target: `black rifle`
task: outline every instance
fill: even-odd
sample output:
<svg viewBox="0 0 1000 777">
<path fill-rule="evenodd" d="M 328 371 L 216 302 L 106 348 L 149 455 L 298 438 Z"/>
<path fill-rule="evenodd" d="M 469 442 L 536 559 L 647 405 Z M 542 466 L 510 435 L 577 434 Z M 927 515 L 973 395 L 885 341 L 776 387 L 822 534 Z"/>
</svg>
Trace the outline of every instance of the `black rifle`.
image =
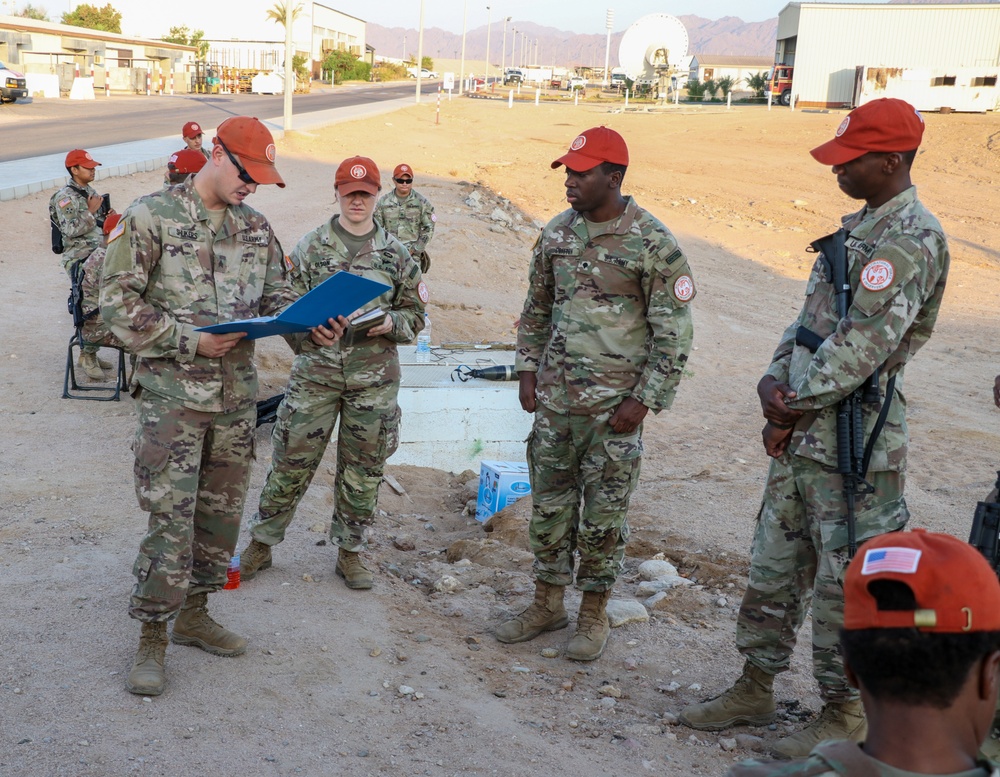
<svg viewBox="0 0 1000 777">
<path fill-rule="evenodd" d="M 1000 576 L 1000 504 L 996 501 L 977 502 L 969 542 L 981 552 L 996 572 Z M 999 499 L 997 495 L 1000 490 L 1000 471 L 997 471 L 998 477 L 992 494 L 986 498 Z"/>
<path fill-rule="evenodd" d="M 839 403 L 836 420 L 837 454 L 837 471 L 842 477 L 846 512 L 849 556 L 853 558 L 857 549 L 855 514 L 857 496 L 873 493 L 875 488 L 865 479 L 874 444 L 885 422 L 894 389 L 894 377 L 890 379 L 886 391 L 886 398 L 871 436 L 866 446 L 864 438 L 864 425 L 862 409 L 864 404 L 877 404 L 880 400 L 878 368 L 864 383 Z M 842 320 L 847 316 L 851 301 L 851 289 L 848 275 L 846 242 L 847 232 L 842 228 L 836 232 L 812 242 L 811 248 L 822 255 L 827 265 L 834 290 L 838 317 Z M 796 343 L 815 353 L 824 339 L 801 325 L 796 332 Z"/>
<path fill-rule="evenodd" d="M 267 399 L 258 401 L 256 404 L 257 415 L 256 420 L 256 428 L 267 423 L 274 423 L 276 420 L 276 410 L 286 395 L 283 393 L 271 397 Z"/>
</svg>

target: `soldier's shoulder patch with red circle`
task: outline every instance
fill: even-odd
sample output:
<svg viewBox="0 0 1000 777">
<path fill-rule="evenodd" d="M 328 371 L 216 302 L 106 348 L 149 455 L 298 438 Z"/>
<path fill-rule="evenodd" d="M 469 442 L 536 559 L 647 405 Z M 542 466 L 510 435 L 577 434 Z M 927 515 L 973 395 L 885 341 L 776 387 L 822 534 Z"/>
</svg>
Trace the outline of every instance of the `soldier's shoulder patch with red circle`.
<svg viewBox="0 0 1000 777">
<path fill-rule="evenodd" d="M 861 283 L 864 288 L 870 291 L 880 291 L 888 287 L 892 284 L 895 272 L 892 263 L 883 259 L 875 259 L 863 267 L 861 274 Z"/>
<path fill-rule="evenodd" d="M 691 276 L 684 274 L 677 278 L 674 284 L 673 289 L 675 297 L 682 302 L 686 302 L 693 298 L 695 291 L 694 285 Z"/>
<path fill-rule="evenodd" d="M 418 295 L 421 301 L 426 304 L 429 298 L 429 293 L 428 288 L 425 282 L 421 281 L 418 285 L 417 290 Z"/>
</svg>

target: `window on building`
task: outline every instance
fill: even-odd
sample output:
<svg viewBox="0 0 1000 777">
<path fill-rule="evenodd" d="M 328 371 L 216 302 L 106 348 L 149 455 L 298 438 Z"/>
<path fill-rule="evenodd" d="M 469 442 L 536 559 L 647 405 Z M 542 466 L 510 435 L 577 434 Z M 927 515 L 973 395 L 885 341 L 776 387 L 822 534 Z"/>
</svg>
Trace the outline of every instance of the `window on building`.
<svg viewBox="0 0 1000 777">
<path fill-rule="evenodd" d="M 705 80 L 714 78 L 714 68 L 705 68 L 704 72 L 704 76 Z"/>
<path fill-rule="evenodd" d="M 997 84 L 997 75 L 987 76 L 974 78 L 972 82 L 972 86 L 991 87 L 995 87 Z"/>
<path fill-rule="evenodd" d="M 956 83 L 956 76 L 940 76 L 932 79 L 931 86 L 954 86 Z"/>
</svg>

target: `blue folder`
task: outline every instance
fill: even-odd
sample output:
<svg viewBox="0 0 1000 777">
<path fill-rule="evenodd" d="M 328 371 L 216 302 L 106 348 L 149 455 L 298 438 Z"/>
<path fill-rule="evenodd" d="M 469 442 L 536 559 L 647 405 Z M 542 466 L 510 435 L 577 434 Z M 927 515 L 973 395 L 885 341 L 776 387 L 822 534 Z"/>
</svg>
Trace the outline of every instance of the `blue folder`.
<svg viewBox="0 0 1000 777">
<path fill-rule="evenodd" d="M 340 270 L 298 299 L 278 315 L 253 318 L 201 327 L 196 330 L 219 334 L 246 332 L 248 340 L 275 335 L 305 332 L 316 326 L 327 323 L 328 319 L 355 312 L 371 301 L 392 288 L 388 285 Z"/>
</svg>

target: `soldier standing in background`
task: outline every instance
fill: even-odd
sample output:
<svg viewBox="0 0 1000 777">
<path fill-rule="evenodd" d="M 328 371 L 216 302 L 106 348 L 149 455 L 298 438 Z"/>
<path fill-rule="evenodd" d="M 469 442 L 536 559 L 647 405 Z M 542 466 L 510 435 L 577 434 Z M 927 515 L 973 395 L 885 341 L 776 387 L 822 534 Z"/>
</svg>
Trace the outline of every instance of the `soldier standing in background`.
<svg viewBox="0 0 1000 777">
<path fill-rule="evenodd" d="M 285 532 L 322 459 L 339 416 L 334 510 L 329 537 L 339 548 L 335 571 L 350 589 L 371 589 L 374 577 L 359 554 L 367 545 L 366 528 L 372 524 L 386 459 L 394 453 L 399 443 L 400 411 L 396 402 L 401 378 L 397 344 L 411 341 L 424 326 L 424 306 L 429 296 L 418 265 L 398 240 L 373 221 L 373 214 L 380 185 L 379 169 L 370 158 L 357 156 L 343 160 L 335 175 L 335 192 L 342 212 L 303 237 L 291 254 L 290 284 L 301 296 L 341 270 L 387 284 L 391 288 L 367 307 L 378 307 L 387 312 L 379 324 L 357 338 L 349 328 L 343 338 L 341 326 L 328 342 L 291 335 L 285 337 L 297 354 L 272 435 L 273 459 L 260 499 L 258 513 L 251 521 L 251 543 L 241 554 L 241 577 L 249 580 L 272 565 L 271 547 L 284 540 Z"/>
<path fill-rule="evenodd" d="M 433 205 L 421 194 L 413 189 L 413 170 L 408 164 L 398 164 L 393 172 L 394 190 L 381 197 L 377 204 L 374 216 L 374 221 L 403 243 L 414 259 L 419 263 L 423 274 L 429 271 L 430 261 L 426 248 L 433 236 L 436 220 Z"/>
<path fill-rule="evenodd" d="M 96 175 L 96 167 L 101 165 L 87 151 L 80 149 L 69 151 L 65 159 L 65 166 L 71 180 L 51 197 L 49 205 L 50 220 L 62 234 L 63 251 L 61 255 L 62 266 L 72 280 L 74 269 L 102 245 L 104 217 L 108 214 L 102 212 L 103 198 L 91 185 Z M 104 370 L 113 368 L 112 364 L 98 357 L 99 346 L 91 343 L 82 344 L 78 363 L 90 380 L 100 381 L 105 379 Z"/>
<path fill-rule="evenodd" d="M 182 132 L 182 137 L 187 149 L 198 152 L 204 156 L 207 160 L 211 158 L 211 153 L 203 147 L 203 132 L 202 128 L 197 122 L 189 121 L 183 125 Z"/>
<path fill-rule="evenodd" d="M 279 312 L 295 298 L 285 282 L 286 266 L 280 246 L 266 218 L 243 203 L 262 184 L 285 186 L 274 164 L 275 149 L 270 131 L 257 119 L 239 115 L 220 124 L 209 163 L 183 184 L 142 197 L 130 206 L 109 239 L 101 297 L 102 316 L 112 331 L 138 359 L 133 381 L 139 423 L 134 442 L 136 491 L 141 509 L 149 512 L 148 528 L 132 570 L 136 579 L 128 614 L 143 623 L 139 647 L 125 686 L 132 693 L 155 696 L 163 691 L 167 622 L 176 616 L 171 637 L 173 643 L 197 646 L 215 655 L 234 656 L 245 653 L 247 640 L 216 623 L 207 612 L 207 595 L 222 588 L 239 533 L 253 449 L 257 386 L 253 341 L 243 340 L 244 333 L 218 334 L 195 331 L 199 327 Z M 313 336 L 326 340 L 321 326 Z"/>
<path fill-rule="evenodd" d="M 575 584 L 583 591 L 576 632 L 565 654 L 575 660 L 594 660 L 602 654 L 610 632 L 605 607 L 622 566 L 628 533 L 627 508 L 640 473 L 642 420 L 651 409 L 655 414 L 671 405 L 691 347 L 693 331 L 689 303 L 696 293 L 686 258 L 668 228 L 619 190 L 630 158 L 623 138 L 610 128 L 598 127 L 583 132 L 551 167 L 567 166 L 565 184 L 570 209 L 551 220 L 535 243 L 529 277 L 529 290 L 520 321 L 516 359 L 522 409 L 536 415 L 526 449 L 534 501 L 528 536 L 535 559 L 536 588 L 534 602 L 526 610 L 498 627 L 496 639 L 513 644 L 569 625 L 564 603 L 564 588 L 573 583 L 575 552 L 580 554 Z"/>
<path fill-rule="evenodd" d="M 748 585 L 737 621 L 736 646 L 747 659 L 741 678 L 718 698 L 683 709 L 680 722 L 700 730 L 720 730 L 739 724 L 763 725 L 774 720 L 773 675 L 788 669 L 798 631 L 812 602 L 813 669 L 824 705 L 819 717 L 802 730 L 777 742 L 772 751 L 780 757 L 801 757 L 824 739 L 863 740 L 867 728 L 858 692 L 845 677 L 838 637 L 844 607 L 843 574 L 850 556 L 843 481 L 837 470 L 837 416 L 839 404 L 878 371 L 880 403 L 864 408 L 864 438 L 871 441 L 883 403 L 888 402 L 884 428 L 873 444 L 867 480 L 874 490 L 857 496 L 856 538 L 858 542 L 903 528 L 910 516 L 903 496 L 908 435 L 901 391 L 904 365 L 931 336 L 943 296 L 949 265 L 949 250 L 939 221 L 919 202 L 909 174 L 924 132 L 924 120 L 912 106 L 899 99 L 877 99 L 849 113 L 833 139 L 810 152 L 817 161 L 831 166 L 842 192 L 867 204 L 859 211 L 844 217 L 851 304 L 843 320 L 838 313 L 830 263 L 821 253 L 813 266 L 802 311 L 785 332 L 757 389 L 766 423 L 762 433 L 765 450 L 772 460 L 753 542 Z M 814 352 L 796 337 L 802 327 L 813 332 L 821 342 Z"/>
</svg>

